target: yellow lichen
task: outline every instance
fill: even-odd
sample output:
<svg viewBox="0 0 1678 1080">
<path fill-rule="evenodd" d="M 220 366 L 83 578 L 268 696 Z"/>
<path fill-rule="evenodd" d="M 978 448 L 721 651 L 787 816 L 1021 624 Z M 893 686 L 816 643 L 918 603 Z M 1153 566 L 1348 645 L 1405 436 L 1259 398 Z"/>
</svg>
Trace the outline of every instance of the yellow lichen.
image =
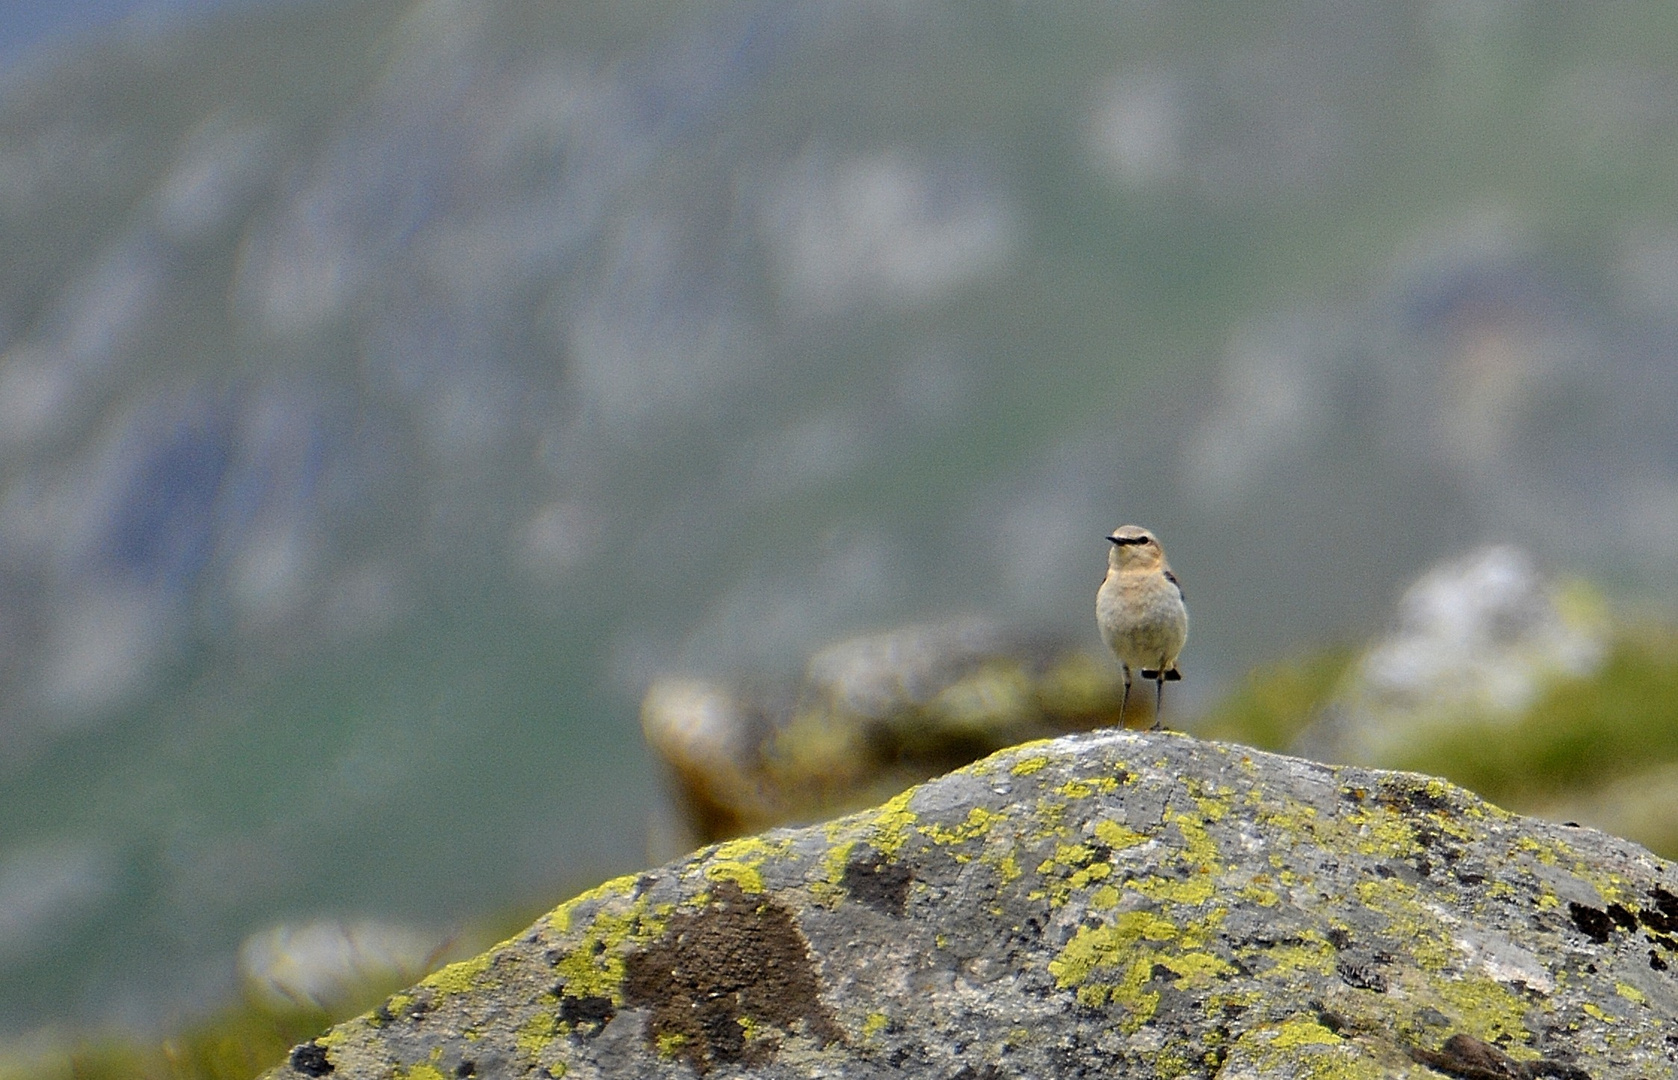
<svg viewBox="0 0 1678 1080">
<path fill-rule="evenodd" d="M 559 933 L 564 933 L 570 930 L 574 913 L 586 904 L 603 901 L 611 897 L 628 894 L 634 890 L 638 876 L 631 874 L 611 879 L 561 905 L 549 914 L 547 920 L 550 928 Z"/>
<path fill-rule="evenodd" d="M 1295 1018 L 1280 1025 L 1269 1045 L 1274 1049 L 1291 1049 L 1312 1044 L 1333 1046 L 1341 1044 L 1344 1040 L 1339 1036 L 1314 1020 Z"/>
<path fill-rule="evenodd" d="M 917 830 L 940 846 L 965 842 L 982 836 L 997 822 L 1006 819 L 1004 814 L 981 807 L 973 807 L 962 824 L 951 827 L 934 823 Z"/>
<path fill-rule="evenodd" d="M 1314 933 L 1308 931 L 1303 936 L 1303 943 L 1292 945 L 1282 945 L 1266 950 L 1253 950 L 1251 955 L 1266 957 L 1271 964 L 1264 974 L 1275 975 L 1298 971 L 1311 971 L 1323 974 L 1333 974 L 1336 963 L 1336 953 L 1332 945 Z"/>
<path fill-rule="evenodd" d="M 433 973 L 422 981 L 420 985 L 433 988 L 440 994 L 449 995 L 464 993 L 474 988 L 476 978 L 490 967 L 494 954 L 487 952 L 478 956 L 449 965 Z"/>
<path fill-rule="evenodd" d="M 917 815 L 907 808 L 915 789 L 911 789 L 886 802 L 873 816 L 871 824 L 873 846 L 888 858 L 894 857 L 908 839 L 910 830 L 917 820 Z"/>
<path fill-rule="evenodd" d="M 1413 826 L 1403 816 L 1383 811 L 1372 812 L 1365 810 L 1350 816 L 1349 823 L 1355 828 L 1357 836 L 1356 849 L 1362 854 L 1374 857 L 1403 858 L 1416 854 L 1420 849 Z"/>
<path fill-rule="evenodd" d="M 1111 923 L 1094 928 L 1082 927 L 1049 964 L 1050 973 L 1054 975 L 1060 988 L 1066 989 L 1085 983 L 1097 968 L 1117 966 L 1125 957 L 1129 949 L 1141 941 L 1171 941 L 1179 936 L 1179 928 L 1168 920 L 1146 911 L 1123 912 Z"/>
<path fill-rule="evenodd" d="M 1202 821 L 1187 814 L 1173 813 L 1166 816 L 1168 822 L 1176 824 L 1183 841 L 1181 858 L 1191 866 L 1211 870 L 1218 868 L 1220 854 L 1216 845 L 1207 832 Z"/>
<path fill-rule="evenodd" d="M 1217 979 L 1227 975 L 1234 970 L 1230 964 L 1214 954 L 1207 952 L 1197 951 L 1163 956 L 1157 961 L 1179 977 L 1175 984 L 1177 990 L 1201 989 L 1210 985 Z"/>
<path fill-rule="evenodd" d="M 398 1070 L 396 1076 L 401 1080 L 446 1080 L 444 1073 L 432 1064 L 424 1063 L 414 1065 L 405 1070 Z"/>
<path fill-rule="evenodd" d="M 1068 799 L 1085 799 L 1098 792 L 1109 793 L 1118 789 L 1118 781 L 1112 777 L 1098 777 L 1089 779 L 1075 779 L 1067 781 L 1055 789 L 1056 793 Z"/>
<path fill-rule="evenodd" d="M 830 823 L 827 829 L 827 835 L 830 845 L 822 860 L 823 878 L 810 884 L 810 892 L 817 901 L 830 907 L 837 905 L 846 896 L 843 887 L 844 876 L 852 854 L 858 842 L 855 838 L 836 839 L 840 829 L 836 823 Z"/>
<path fill-rule="evenodd" d="M 1559 861 L 1558 845 L 1542 843 L 1530 836 L 1521 836 L 1515 841 L 1514 850 L 1533 855 L 1540 862 L 1546 865 L 1555 866 Z"/>
<path fill-rule="evenodd" d="M 1024 759 L 1016 763 L 1010 770 L 1013 775 L 1021 777 L 1031 775 L 1041 770 L 1050 762 L 1046 756 L 1032 756 Z"/>
<path fill-rule="evenodd" d="M 564 983 L 566 993 L 574 997 L 598 996 L 608 998 L 617 1006 L 623 1003 L 621 987 L 625 971 L 624 945 L 650 942 L 662 934 L 673 906 L 666 904 L 651 912 L 645 896 L 630 902 L 622 911 L 603 906 L 583 930 L 580 940 L 560 956 L 554 966 Z M 695 902 L 704 902 L 703 893 Z"/>
<path fill-rule="evenodd" d="M 760 868 L 767 860 L 785 852 L 787 841 L 771 842 L 759 837 L 749 837 L 724 842 L 715 846 L 708 855 L 703 873 L 709 881 L 735 881 L 745 892 L 760 893 L 765 890 Z"/>
<path fill-rule="evenodd" d="M 1103 819 L 1095 824 L 1093 830 L 1095 837 L 1102 843 L 1114 851 L 1122 850 L 1146 842 L 1148 837 L 1114 821 Z"/>
<path fill-rule="evenodd" d="M 1126 887 L 1157 901 L 1183 905 L 1198 906 L 1211 900 L 1215 894 L 1215 889 L 1211 876 L 1203 874 L 1186 880 L 1156 876 L 1130 880 L 1125 883 Z"/>
<path fill-rule="evenodd" d="M 558 1032 L 558 1022 L 556 1017 L 546 1012 L 536 1014 L 518 1028 L 515 1038 L 516 1045 L 521 1052 L 533 1058 L 537 1057 L 553 1040 Z"/>
<path fill-rule="evenodd" d="M 731 881 L 737 883 L 745 893 L 762 893 L 765 888 L 760 872 L 756 867 L 741 862 L 729 861 L 714 863 L 707 866 L 704 871 L 706 878 L 713 881 Z"/>
<path fill-rule="evenodd" d="M 1471 975 L 1458 978 L 1442 978 L 1434 980 L 1434 987 L 1440 997 L 1456 1014 L 1456 1019 L 1461 1028 L 1488 1042 L 1508 1041 L 1520 1047 L 1532 1039 L 1524 1021 L 1529 1003 L 1518 993 L 1488 977 Z"/>
</svg>

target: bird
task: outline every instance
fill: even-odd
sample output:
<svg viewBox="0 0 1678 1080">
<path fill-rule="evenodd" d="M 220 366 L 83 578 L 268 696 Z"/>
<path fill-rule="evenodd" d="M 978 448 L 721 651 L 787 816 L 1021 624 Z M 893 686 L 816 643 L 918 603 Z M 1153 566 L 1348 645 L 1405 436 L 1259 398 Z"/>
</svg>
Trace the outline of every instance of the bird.
<svg viewBox="0 0 1678 1080">
<path fill-rule="evenodd" d="M 1121 725 L 1131 686 L 1131 668 L 1136 668 L 1142 679 L 1156 681 L 1156 712 L 1151 730 L 1160 730 L 1164 682 L 1181 680 L 1177 659 L 1187 639 L 1188 617 L 1183 591 L 1167 562 L 1162 546 L 1149 530 L 1127 524 L 1111 532 L 1107 573 L 1096 595 L 1097 622 L 1103 639 L 1122 664 L 1124 685 L 1120 716 Z"/>
</svg>

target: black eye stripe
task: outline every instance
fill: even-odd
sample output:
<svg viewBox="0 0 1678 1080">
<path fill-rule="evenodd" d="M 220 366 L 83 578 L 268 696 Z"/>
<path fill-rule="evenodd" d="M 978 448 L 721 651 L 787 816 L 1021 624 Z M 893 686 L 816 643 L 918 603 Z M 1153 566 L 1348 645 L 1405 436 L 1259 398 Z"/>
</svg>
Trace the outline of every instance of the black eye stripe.
<svg viewBox="0 0 1678 1080">
<path fill-rule="evenodd" d="M 1124 546 L 1140 544 L 1146 544 L 1151 542 L 1151 538 L 1147 537 L 1108 537 L 1112 542 L 1119 546 Z"/>
</svg>

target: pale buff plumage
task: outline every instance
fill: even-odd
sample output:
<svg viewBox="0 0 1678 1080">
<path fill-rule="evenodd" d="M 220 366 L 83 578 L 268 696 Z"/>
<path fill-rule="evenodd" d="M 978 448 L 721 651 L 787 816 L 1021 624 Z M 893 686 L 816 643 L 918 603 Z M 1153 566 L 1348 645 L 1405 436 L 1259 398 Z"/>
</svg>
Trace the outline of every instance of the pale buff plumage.
<svg viewBox="0 0 1678 1080">
<path fill-rule="evenodd" d="M 1153 730 L 1159 729 L 1164 682 L 1181 679 L 1176 661 L 1187 637 L 1188 617 L 1183 594 L 1156 538 L 1147 529 L 1126 525 L 1110 534 L 1109 567 L 1095 600 L 1098 624 L 1104 640 L 1120 660 L 1124 675 L 1124 702 L 1127 706 L 1133 666 L 1144 679 L 1156 680 L 1156 711 Z"/>
</svg>

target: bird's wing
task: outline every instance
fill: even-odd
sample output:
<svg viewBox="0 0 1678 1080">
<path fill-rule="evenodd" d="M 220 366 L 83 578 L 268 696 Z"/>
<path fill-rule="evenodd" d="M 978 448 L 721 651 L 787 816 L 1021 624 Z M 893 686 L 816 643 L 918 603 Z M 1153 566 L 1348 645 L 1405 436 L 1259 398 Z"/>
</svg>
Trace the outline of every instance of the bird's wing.
<svg viewBox="0 0 1678 1080">
<path fill-rule="evenodd" d="M 1171 584 L 1177 588 L 1180 598 L 1186 599 L 1186 595 L 1183 590 L 1178 580 L 1172 571 L 1166 569 L 1164 576 Z"/>
</svg>

